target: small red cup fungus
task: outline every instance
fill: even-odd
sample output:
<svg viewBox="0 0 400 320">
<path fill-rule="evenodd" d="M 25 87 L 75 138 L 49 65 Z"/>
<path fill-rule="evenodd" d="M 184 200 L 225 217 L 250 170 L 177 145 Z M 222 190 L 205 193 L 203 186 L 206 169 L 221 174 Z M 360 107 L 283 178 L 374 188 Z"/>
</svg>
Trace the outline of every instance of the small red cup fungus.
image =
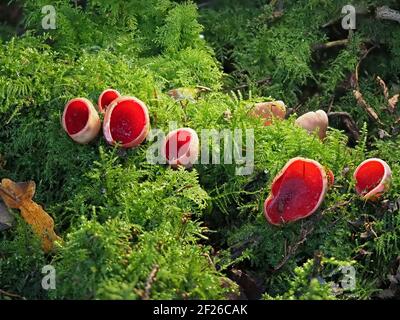
<svg viewBox="0 0 400 320">
<path fill-rule="evenodd" d="M 162 146 L 161 153 L 164 158 L 171 167 L 176 168 L 180 165 L 186 168 L 191 168 L 198 158 L 199 152 L 199 139 L 197 133 L 193 129 L 189 128 L 181 128 L 176 130 L 171 131 L 166 137 Z"/>
<path fill-rule="evenodd" d="M 284 223 L 291 222 L 308 217 L 316 211 L 323 201 L 328 188 L 328 179 L 326 169 L 320 164 L 314 160 L 297 157 L 290 160 L 283 168 L 275 178 L 272 183 L 271 191 L 264 204 L 264 213 L 267 220 L 274 225 L 280 225 Z"/>
<path fill-rule="evenodd" d="M 71 138 L 76 142 L 82 144 L 86 144 L 93 140 L 98 134 L 100 130 L 101 126 L 101 122 L 98 114 L 92 103 L 88 99 L 82 98 L 77 98 L 70 100 L 66 105 L 62 117 L 62 125 L 64 129 Z"/>
<path fill-rule="evenodd" d="M 251 112 L 252 115 L 258 117 L 265 119 L 264 126 L 268 126 L 272 124 L 272 120 L 273 118 L 278 119 L 284 119 L 286 115 L 286 107 L 283 101 L 271 101 L 273 102 L 268 102 L 256 103 L 254 107 Z"/>
<path fill-rule="evenodd" d="M 113 101 L 121 96 L 119 92 L 117 90 L 111 89 L 107 89 L 103 91 L 99 97 L 98 102 L 98 108 L 101 113 L 104 113 L 107 108 Z"/>
<path fill-rule="evenodd" d="M 324 110 L 319 110 L 315 112 L 312 112 L 314 111 L 308 112 L 299 117 L 295 122 L 296 124 L 305 129 L 310 133 L 314 133 L 316 130 L 320 139 L 323 140 L 326 136 L 327 129 L 329 124 L 329 120 L 327 115 Z"/>
<path fill-rule="evenodd" d="M 326 169 L 327 178 L 328 180 L 328 184 L 329 188 L 333 186 L 335 181 L 334 175 L 332 170 L 328 169 Z"/>
<path fill-rule="evenodd" d="M 136 147 L 142 143 L 146 138 L 150 130 L 150 123 L 148 110 L 144 102 L 134 97 L 123 96 L 114 100 L 106 110 L 103 123 L 103 131 L 105 139 L 109 144 L 114 145 L 119 142 L 123 148 L 129 148 Z"/>
<path fill-rule="evenodd" d="M 368 200 L 375 200 L 379 198 L 383 193 L 389 189 L 391 178 L 391 170 L 388 164 L 384 161 L 378 158 L 372 158 L 364 161 L 357 167 L 354 173 L 354 178 L 356 181 L 356 191 L 363 199 Z"/>
</svg>

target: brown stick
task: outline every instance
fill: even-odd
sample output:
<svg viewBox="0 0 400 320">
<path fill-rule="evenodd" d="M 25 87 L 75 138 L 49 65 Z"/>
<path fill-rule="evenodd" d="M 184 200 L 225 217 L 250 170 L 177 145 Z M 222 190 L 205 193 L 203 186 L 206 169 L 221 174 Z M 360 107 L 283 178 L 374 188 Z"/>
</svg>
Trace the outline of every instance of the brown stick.
<svg viewBox="0 0 400 320">
<path fill-rule="evenodd" d="M 17 294 L 11 293 L 4 290 L 0 289 L 0 294 L 13 298 L 17 298 L 22 300 L 26 300 L 26 298 Z"/>
<path fill-rule="evenodd" d="M 383 7 L 378 7 L 376 10 L 376 18 L 378 19 L 394 21 L 400 23 L 400 12 L 390 8 L 387 6 L 381 6 Z"/>
<path fill-rule="evenodd" d="M 373 108 L 367 103 L 363 97 L 363 96 L 360 91 L 356 90 L 353 90 L 353 94 L 356 100 L 358 105 L 362 107 L 367 113 L 370 117 L 372 119 L 377 122 L 377 123 L 382 124 L 382 123 L 379 118 L 379 117 Z"/>
<path fill-rule="evenodd" d="M 343 40 L 338 40 L 325 43 L 320 44 L 316 44 L 312 46 L 313 50 L 316 50 L 327 49 L 339 46 L 345 46 L 349 43 L 349 39 L 341 39 Z"/>
<path fill-rule="evenodd" d="M 359 82 L 359 69 L 362 62 L 369 54 L 369 53 L 377 47 L 375 44 L 374 46 L 370 47 L 363 55 L 360 59 L 358 63 L 357 64 L 355 72 L 356 88 L 359 92 L 360 91 Z"/>
<path fill-rule="evenodd" d="M 142 299 L 145 300 L 149 300 L 150 298 L 151 289 L 152 285 L 156 279 L 156 276 L 159 270 L 159 266 L 158 265 L 154 265 L 152 269 L 146 282 L 145 289 Z"/>
</svg>

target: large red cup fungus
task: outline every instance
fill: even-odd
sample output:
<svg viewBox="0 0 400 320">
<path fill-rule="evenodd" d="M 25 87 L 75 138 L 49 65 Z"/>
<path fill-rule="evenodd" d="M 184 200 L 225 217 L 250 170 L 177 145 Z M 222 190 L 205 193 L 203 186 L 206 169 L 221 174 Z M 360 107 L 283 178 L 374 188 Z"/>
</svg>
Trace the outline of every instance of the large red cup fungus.
<svg viewBox="0 0 400 320">
<path fill-rule="evenodd" d="M 368 200 L 375 200 L 379 198 L 384 192 L 388 190 L 390 184 L 391 178 L 391 170 L 388 164 L 384 161 L 380 159 L 376 158 L 372 158 L 364 161 L 357 167 L 354 173 L 354 178 L 356 181 L 356 191 L 363 199 Z"/>
<path fill-rule="evenodd" d="M 198 157 L 199 153 L 199 139 L 197 133 L 193 129 L 189 128 L 182 128 L 175 130 L 171 131 L 166 137 L 162 146 L 162 155 L 169 165 L 174 168 L 178 167 L 180 165 L 186 168 L 190 168 L 196 161 Z"/>
<path fill-rule="evenodd" d="M 256 103 L 254 107 L 251 112 L 252 115 L 258 117 L 265 119 L 264 125 L 267 126 L 271 125 L 272 121 L 272 119 L 284 119 L 286 115 L 286 107 L 283 101 L 271 101 L 273 102 L 268 102 Z"/>
<path fill-rule="evenodd" d="M 321 204 L 325 196 L 328 186 L 328 180 L 326 171 L 323 166 L 316 161 L 299 157 L 295 157 L 289 161 L 275 178 L 272 183 L 271 191 L 264 204 L 264 213 L 267 220 L 274 225 L 279 225 L 283 223 L 295 221 L 309 216 L 315 212 Z"/>
<path fill-rule="evenodd" d="M 134 97 L 123 96 L 114 100 L 107 109 L 104 117 L 103 128 L 104 137 L 109 144 L 113 145 L 119 142 L 123 148 L 131 148 L 140 145 L 146 138 L 150 130 L 150 123 L 148 110 L 144 102 Z"/>
<path fill-rule="evenodd" d="M 99 97 L 98 102 L 98 108 L 101 113 L 104 113 L 107 108 L 113 101 L 121 96 L 119 92 L 117 90 L 111 89 L 107 89 L 103 91 Z"/>
<path fill-rule="evenodd" d="M 98 134 L 100 130 L 101 126 L 101 122 L 98 114 L 92 103 L 88 99 L 82 98 L 77 98 L 70 100 L 66 105 L 62 117 L 62 125 L 64 129 L 71 138 L 75 141 L 82 144 L 86 144 L 93 140 Z"/>
<path fill-rule="evenodd" d="M 315 112 L 312 111 L 304 114 L 298 118 L 295 122 L 296 124 L 305 129 L 310 133 L 314 133 L 316 130 L 320 139 L 323 140 L 326 136 L 327 129 L 329 124 L 329 120 L 327 115 L 324 110 L 319 110 Z"/>
</svg>

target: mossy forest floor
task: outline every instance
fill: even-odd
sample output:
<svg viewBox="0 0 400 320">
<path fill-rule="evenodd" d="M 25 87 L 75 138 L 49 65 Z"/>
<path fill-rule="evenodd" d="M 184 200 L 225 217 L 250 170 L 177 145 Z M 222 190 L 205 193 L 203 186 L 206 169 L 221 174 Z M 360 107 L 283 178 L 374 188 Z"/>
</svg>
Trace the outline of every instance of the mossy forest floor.
<svg viewBox="0 0 400 320">
<path fill-rule="evenodd" d="M 0 177 L 20 181 L 35 180 L 37 187 L 35 198 L 55 220 L 55 230 L 63 240 L 52 254 L 44 254 L 38 239 L 16 210 L 11 211 L 16 220 L 12 228 L 0 232 L 0 299 L 236 299 L 383 299 L 399 297 L 400 217 L 400 169 L 399 106 L 390 107 L 387 100 L 400 92 L 400 24 L 395 21 L 376 18 L 376 10 L 385 5 L 400 12 L 398 0 L 369 0 L 354 2 L 357 14 L 356 30 L 343 30 L 341 10 L 349 1 L 298 0 L 294 1 L 231 0 L 192 2 L 164 0 L 94 0 L 80 1 L 52 0 L 56 12 L 55 29 L 44 30 L 42 8 L 50 3 L 46 0 L 20 0 L 0 7 Z M 105 88 L 115 88 L 125 95 L 134 95 L 146 103 L 150 111 L 151 127 L 167 131 L 172 120 L 180 127 L 191 127 L 199 132 L 203 129 L 254 129 L 254 172 L 249 176 L 236 175 L 236 164 L 196 165 L 192 170 L 174 170 L 162 165 L 149 164 L 145 157 L 151 142 L 126 151 L 108 145 L 101 136 L 89 145 L 77 145 L 62 130 L 60 119 L 65 103 L 73 97 L 86 97 L 94 102 Z M 263 214 L 263 205 L 274 177 L 288 160 L 298 156 L 314 159 L 334 171 L 336 180 L 318 212 L 304 220 L 278 227 L 269 224 Z M 369 157 L 381 157 L 391 166 L 393 173 L 391 188 L 379 202 L 365 202 L 355 194 L 352 174 L 359 163 Z M 248 115 L 249 106 L 272 99 L 283 100 L 289 108 L 288 119 L 264 128 L 262 121 Z M 330 127 L 324 143 L 293 124 L 297 115 L 323 108 L 329 115 Z M 177 102 L 167 94 L 170 89 L 203 86 L 211 89 L 187 101 Z M 42 267 L 52 265 L 56 271 L 56 289 L 42 289 Z M 355 99 L 353 90 L 359 90 L 368 106 Z M 388 92 L 386 97 L 377 75 L 385 82 Z"/>
</svg>

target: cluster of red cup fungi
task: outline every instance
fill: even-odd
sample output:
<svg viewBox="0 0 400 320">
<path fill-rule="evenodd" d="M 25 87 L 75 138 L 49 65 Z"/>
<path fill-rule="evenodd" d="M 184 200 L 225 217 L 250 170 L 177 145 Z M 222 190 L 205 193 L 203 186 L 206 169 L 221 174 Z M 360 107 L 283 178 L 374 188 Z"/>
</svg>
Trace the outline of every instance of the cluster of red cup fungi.
<svg viewBox="0 0 400 320">
<path fill-rule="evenodd" d="M 67 134 L 76 142 L 82 144 L 87 144 L 97 137 L 102 126 L 105 140 L 111 145 L 119 144 L 123 148 L 133 148 L 138 146 L 144 142 L 150 131 L 150 121 L 148 109 L 145 103 L 137 98 L 130 96 L 123 96 L 117 91 L 113 89 L 107 89 L 100 94 L 98 101 L 97 110 L 89 100 L 85 98 L 76 98 L 69 101 L 65 106 L 62 118 L 62 125 Z M 189 128 L 180 128 L 169 133 L 163 142 L 162 153 L 168 164 L 174 167 L 181 165 L 187 168 L 191 167 L 198 157 L 199 144 L 199 140 L 195 131 Z M 103 115 L 104 119 L 102 125 L 99 113 Z"/>
<path fill-rule="evenodd" d="M 107 142 L 112 145 L 119 144 L 124 148 L 131 148 L 139 146 L 146 138 L 150 130 L 150 122 L 148 109 L 144 102 L 134 97 L 128 96 L 121 96 L 117 90 L 107 89 L 99 96 L 97 110 L 87 98 L 76 98 L 71 100 L 66 104 L 62 118 L 62 126 L 72 140 L 85 145 L 96 138 L 101 128 L 101 121 L 99 113 L 104 114 L 103 127 L 103 133 Z M 288 161 L 287 163 L 273 180 L 270 193 L 264 204 L 264 213 L 267 220 L 275 226 L 305 218 L 315 213 L 322 203 L 328 190 L 334 183 L 334 172 L 312 159 L 297 157 Z M 168 164 L 173 168 L 180 166 L 190 168 L 197 160 L 199 153 L 199 139 L 197 134 L 192 128 L 180 128 L 170 132 L 163 141 L 161 153 Z M 365 200 L 376 200 L 388 189 L 391 178 L 391 170 L 387 163 L 377 158 L 372 158 L 361 163 L 354 172 L 355 186 L 356 192 Z M 299 117 L 295 123 L 306 130 L 311 134 L 316 133 L 321 140 L 325 139 L 328 126 L 328 117 L 322 109 L 315 112 L 309 112 Z M 256 104 L 252 110 L 252 115 L 263 119 L 265 126 L 270 126 L 275 119 L 284 119 L 286 115 L 286 106 L 281 100 Z"/>
<path fill-rule="evenodd" d="M 333 185 L 334 179 L 333 172 L 314 160 L 298 157 L 288 160 L 288 162 L 273 180 L 270 193 L 264 204 L 264 213 L 267 220 L 274 225 L 279 225 L 305 218 L 313 214 L 321 205 L 329 188 Z M 387 163 L 380 159 L 374 158 L 363 161 L 354 172 L 354 178 L 356 182 L 355 188 L 357 193 L 365 200 L 377 200 L 389 187 L 391 176 L 391 170 Z"/>
<path fill-rule="evenodd" d="M 334 183 L 334 173 L 314 160 L 297 157 L 290 160 L 286 164 L 273 180 L 270 193 L 264 204 L 264 213 L 267 220 L 275 226 L 305 218 L 315 213 L 322 203 L 328 190 Z M 356 169 L 353 176 L 356 182 L 355 189 L 362 199 L 374 201 L 380 198 L 384 192 L 388 190 L 391 178 L 391 170 L 388 164 L 382 160 L 377 158 L 364 160 Z M 304 129 L 310 134 L 316 133 L 321 141 L 325 139 L 329 123 L 328 115 L 323 110 L 319 110 L 306 113 L 296 119 L 295 124 Z M 263 119 L 265 127 L 271 125 L 274 120 L 284 119 L 286 115 L 286 105 L 281 101 L 273 101 L 269 102 L 257 103 L 251 111 L 252 115 Z"/>
</svg>

